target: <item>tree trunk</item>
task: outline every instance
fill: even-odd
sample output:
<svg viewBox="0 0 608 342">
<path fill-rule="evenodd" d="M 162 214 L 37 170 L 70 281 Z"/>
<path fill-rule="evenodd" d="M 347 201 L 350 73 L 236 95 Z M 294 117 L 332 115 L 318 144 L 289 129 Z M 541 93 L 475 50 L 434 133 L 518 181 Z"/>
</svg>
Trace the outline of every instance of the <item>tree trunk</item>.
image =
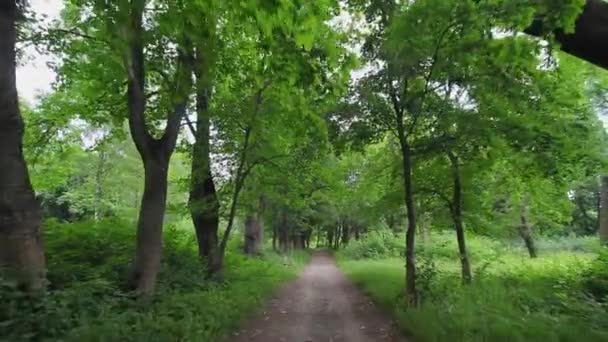
<svg viewBox="0 0 608 342">
<path fill-rule="evenodd" d="M 245 233 L 244 250 L 245 254 L 250 255 L 257 255 L 260 253 L 261 249 L 263 234 L 263 224 L 262 219 L 260 214 L 251 214 L 253 215 L 248 215 L 245 221 Z"/>
<path fill-rule="evenodd" d="M 45 262 L 41 234 L 41 208 L 33 190 L 24 158 L 22 148 L 23 132 L 24 128 L 19 106 L 16 84 L 16 55 L 15 51 L 17 7 L 15 0 L 5 0 L 0 6 L 0 145 L 0 203 L 0 268 L 6 268 L 10 277 L 16 280 L 19 288 L 27 292 L 35 292 L 43 289 L 45 284 Z"/>
<path fill-rule="evenodd" d="M 302 250 L 306 248 L 306 236 L 304 232 L 302 231 L 299 232 L 299 233 L 294 236 L 295 237 L 294 241 L 297 249 L 301 249 Z"/>
<path fill-rule="evenodd" d="M 416 286 L 416 273 L 415 250 L 416 220 L 415 205 L 412 181 L 412 170 L 411 151 L 409 145 L 402 136 L 401 142 L 403 170 L 405 201 L 407 212 L 406 250 L 405 252 L 406 264 L 406 276 L 405 285 L 406 283 L 405 294 L 409 305 L 414 306 L 418 305 L 418 292 Z"/>
<path fill-rule="evenodd" d="M 128 119 L 131 136 L 144 164 L 145 181 L 137 228 L 137 242 L 130 283 L 131 287 L 139 295 L 148 295 L 153 293 L 160 265 L 162 246 L 162 231 L 166 205 L 168 165 L 176 144 L 182 121 L 185 114 L 188 95 L 192 84 L 191 75 L 192 71 L 185 62 L 181 48 L 177 60 L 175 94 L 171 94 L 177 101 L 172 104 L 172 110 L 166 116 L 166 125 L 162 137 L 157 139 L 150 134 L 146 120 L 146 79 L 145 66 L 143 17 L 145 1 L 133 1 L 128 8 L 128 24 L 121 31 L 127 41 L 123 62 L 128 80 L 127 92 L 129 115 Z"/>
<path fill-rule="evenodd" d="M 130 282 L 131 288 L 140 294 L 150 294 L 154 292 L 157 276 L 160 269 L 161 256 L 162 252 L 162 231 L 165 211 L 166 207 L 167 187 L 167 180 L 169 159 L 159 156 L 157 159 L 145 160 L 144 165 L 145 181 L 138 221 L 135 257 Z"/>
<path fill-rule="evenodd" d="M 279 243 L 279 247 L 282 252 L 287 252 L 290 248 L 290 241 L 289 230 L 287 224 L 287 218 L 284 210 L 280 210 L 279 213 L 278 235 Z"/>
<path fill-rule="evenodd" d="M 263 233 L 264 229 L 263 224 L 263 214 L 265 210 L 266 205 L 264 196 L 259 196 L 257 208 L 255 212 L 247 217 L 245 221 L 245 233 L 244 250 L 245 254 L 250 255 L 256 255 L 260 254 L 263 241 Z"/>
<path fill-rule="evenodd" d="M 599 216 L 599 233 L 600 239 L 602 244 L 608 245 L 608 175 L 601 176 L 600 187 L 600 192 Z"/>
<path fill-rule="evenodd" d="M 105 163 L 106 159 L 105 151 L 103 148 L 98 151 L 99 157 L 97 168 L 95 176 L 95 195 L 94 220 L 97 221 L 101 218 L 101 205 L 103 197 L 103 180 Z"/>
<path fill-rule="evenodd" d="M 207 73 L 204 68 L 201 58 L 200 51 L 197 51 L 195 70 L 196 80 L 196 130 L 192 132 L 196 138 L 192 148 L 192 159 L 191 178 L 189 198 L 189 208 L 196 234 L 198 246 L 199 256 L 205 266 L 208 277 L 212 277 L 221 271 L 222 261 L 218 234 L 220 206 L 211 169 L 210 146 L 210 127 L 211 123 L 209 109 L 209 88 L 206 82 Z"/>
<path fill-rule="evenodd" d="M 463 200 L 462 195 L 462 185 L 460 176 L 459 161 L 457 156 L 452 153 L 448 153 L 452 168 L 453 186 L 452 211 L 452 216 L 457 237 L 461 267 L 462 280 L 464 284 L 470 284 L 472 277 L 470 263 L 466 246 L 464 229 L 462 217 L 462 204 Z"/>
<path fill-rule="evenodd" d="M 577 19 L 574 32 L 572 33 L 565 33 L 563 29 L 559 28 L 554 32 L 556 40 L 560 43 L 561 49 L 566 52 L 587 61 L 595 64 L 605 69 L 608 69 L 608 51 L 603 48 L 604 44 L 608 39 L 608 28 L 606 24 L 608 21 L 608 3 L 601 0 L 587 0 L 583 12 Z M 538 17 L 533 23 L 525 32 L 532 35 L 540 36 L 546 33 L 543 29 L 543 20 L 546 18 Z"/>
<path fill-rule="evenodd" d="M 537 251 L 534 242 L 532 234 L 532 228 L 529 222 L 528 217 L 528 208 L 526 204 L 522 204 L 520 216 L 521 223 L 519 227 L 519 233 L 524 241 L 526 247 L 531 258 L 537 258 Z"/>
<path fill-rule="evenodd" d="M 349 241 L 350 237 L 350 231 L 351 225 L 350 220 L 344 220 L 342 224 L 342 245 L 347 245 Z"/>
<path fill-rule="evenodd" d="M 339 249 L 340 245 L 341 231 L 342 227 L 342 223 L 339 224 L 334 227 L 335 230 L 334 235 L 334 244 L 333 248 L 335 249 Z"/>
<path fill-rule="evenodd" d="M 272 229 L 272 247 L 275 252 L 277 249 L 277 226 L 275 222 L 273 220 Z"/>
<path fill-rule="evenodd" d="M 423 244 L 429 244 L 431 239 L 430 234 L 430 224 L 431 224 L 429 215 L 428 213 L 424 213 L 421 217 L 420 222 L 420 228 L 422 239 Z"/>
</svg>

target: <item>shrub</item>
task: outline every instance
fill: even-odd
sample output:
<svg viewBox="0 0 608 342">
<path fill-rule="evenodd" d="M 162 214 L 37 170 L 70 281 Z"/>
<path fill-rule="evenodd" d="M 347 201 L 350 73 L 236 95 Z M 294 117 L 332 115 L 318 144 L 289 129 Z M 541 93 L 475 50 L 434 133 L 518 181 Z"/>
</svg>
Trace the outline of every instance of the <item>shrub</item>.
<svg viewBox="0 0 608 342">
<path fill-rule="evenodd" d="M 378 258 L 397 257 L 402 256 L 404 252 L 404 240 L 397 237 L 393 234 L 387 231 L 375 231 L 368 234 L 363 238 L 359 240 L 350 241 L 348 245 L 339 253 L 348 259 L 363 259 L 370 258 L 374 259 Z"/>
<path fill-rule="evenodd" d="M 608 248 L 604 248 L 600 253 L 596 260 L 593 261 L 590 268 L 584 275 L 584 285 L 586 290 L 597 299 L 608 303 Z"/>
</svg>

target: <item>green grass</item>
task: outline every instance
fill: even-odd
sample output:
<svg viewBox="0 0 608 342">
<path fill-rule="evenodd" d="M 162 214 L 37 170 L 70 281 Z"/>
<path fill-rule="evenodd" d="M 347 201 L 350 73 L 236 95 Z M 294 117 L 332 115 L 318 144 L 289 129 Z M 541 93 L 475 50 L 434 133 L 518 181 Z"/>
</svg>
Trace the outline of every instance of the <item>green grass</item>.
<svg viewBox="0 0 608 342">
<path fill-rule="evenodd" d="M 206 282 L 197 256 L 193 236 L 189 230 L 170 226 L 166 229 L 163 262 L 156 295 L 147 303 L 139 303 L 121 290 L 132 254 L 134 237 L 131 223 L 116 222 L 65 224 L 48 224 L 45 234 L 49 269 L 50 290 L 44 298 L 33 300 L 23 297 L 11 289 L 9 284 L 0 282 L 0 341 L 7 341 L 147 341 L 216 341 L 236 327 L 245 316 L 256 309 L 282 283 L 294 277 L 308 260 L 308 254 L 302 252 L 281 256 L 269 251 L 261 257 L 249 259 L 240 254 L 237 237 L 231 242 L 225 263 L 225 280 L 221 283 Z"/>
<path fill-rule="evenodd" d="M 461 286 L 459 276 L 459 267 L 457 259 L 420 257 L 418 261 L 419 271 L 418 286 L 422 292 L 423 304 L 418 309 L 406 309 L 402 296 L 404 285 L 404 267 L 401 258 L 350 260 L 343 255 L 339 256 L 339 264 L 346 274 L 384 308 L 393 314 L 400 326 L 417 342 L 430 341 L 587 341 L 608 341 L 608 308 L 585 293 L 583 279 L 595 256 L 591 254 L 570 252 L 546 253 L 539 259 L 531 260 L 522 253 L 506 252 L 484 263 L 480 261 L 474 265 L 474 283 L 469 286 Z"/>
</svg>

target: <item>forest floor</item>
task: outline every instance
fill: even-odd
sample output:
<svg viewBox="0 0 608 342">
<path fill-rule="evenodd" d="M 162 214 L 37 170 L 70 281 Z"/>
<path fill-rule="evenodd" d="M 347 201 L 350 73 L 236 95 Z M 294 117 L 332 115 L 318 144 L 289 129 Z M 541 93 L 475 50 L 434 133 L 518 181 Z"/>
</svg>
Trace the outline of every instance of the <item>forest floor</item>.
<svg viewBox="0 0 608 342">
<path fill-rule="evenodd" d="M 407 341 L 401 335 L 391 319 L 379 311 L 367 296 L 357 289 L 338 268 L 333 258 L 326 252 L 317 252 L 298 278 L 284 287 L 268 302 L 263 311 L 242 326 L 241 330 L 235 332 L 227 340 L 233 342 L 257 341 L 272 342 L 338 342 Z"/>
</svg>

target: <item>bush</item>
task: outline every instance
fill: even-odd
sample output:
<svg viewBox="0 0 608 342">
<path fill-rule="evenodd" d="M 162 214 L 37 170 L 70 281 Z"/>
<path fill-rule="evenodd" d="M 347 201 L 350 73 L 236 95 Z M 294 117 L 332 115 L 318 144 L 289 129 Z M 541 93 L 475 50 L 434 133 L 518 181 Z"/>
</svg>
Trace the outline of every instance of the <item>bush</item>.
<svg viewBox="0 0 608 342">
<path fill-rule="evenodd" d="M 451 260 L 459 260 L 459 251 L 455 233 L 454 231 L 444 231 L 440 232 L 433 232 L 430 236 L 428 242 L 420 241 L 417 248 L 417 253 L 428 258 L 443 258 Z M 470 260 L 475 261 L 490 260 L 505 252 L 505 247 L 501 242 L 487 237 L 475 235 L 468 233 L 466 242 Z"/>
<path fill-rule="evenodd" d="M 163 260 L 156 295 L 147 304 L 133 300 L 129 294 L 121 291 L 133 253 L 135 224 L 121 221 L 66 223 L 49 222 L 45 228 L 45 241 L 49 272 L 50 287 L 46 295 L 39 298 L 31 298 L 16 291 L 13 285 L 0 279 L 0 340 L 12 341 L 49 340 L 76 341 L 158 341 L 176 340 L 215 341 L 238 324 L 243 315 L 255 308 L 281 283 L 296 275 L 300 267 L 306 262 L 307 254 L 301 252 L 281 257 L 271 252 L 259 258 L 249 259 L 243 256 L 232 242 L 226 256 L 225 280 L 221 283 L 205 282 L 191 232 L 169 225 L 165 231 Z"/>
<path fill-rule="evenodd" d="M 593 261 L 590 268 L 584 275 L 584 285 L 587 291 L 597 299 L 608 303 L 608 248 L 604 248 L 600 253 L 596 260 Z"/>
<path fill-rule="evenodd" d="M 349 259 L 355 259 L 353 260 L 372 258 L 370 259 L 393 257 L 398 257 L 404 255 L 404 240 L 387 231 L 375 231 L 368 234 L 363 238 L 359 240 L 350 241 L 348 245 L 339 253 Z"/>
<path fill-rule="evenodd" d="M 340 253 L 342 257 L 355 260 L 400 257 L 404 256 L 405 244 L 405 237 L 404 234 L 396 235 L 388 231 L 375 231 L 366 235 L 360 240 L 351 241 Z M 441 232 L 434 232 L 429 235 L 428 241 L 424 241 L 419 237 L 417 237 L 416 245 L 417 255 L 427 258 L 443 258 L 451 260 L 455 260 L 459 259 L 457 242 L 455 237 L 455 233 L 451 231 L 445 231 Z M 485 260 L 492 259 L 496 256 L 505 252 L 506 248 L 503 244 L 495 240 L 485 237 L 470 234 L 467 238 L 467 246 L 471 260 Z"/>
</svg>

